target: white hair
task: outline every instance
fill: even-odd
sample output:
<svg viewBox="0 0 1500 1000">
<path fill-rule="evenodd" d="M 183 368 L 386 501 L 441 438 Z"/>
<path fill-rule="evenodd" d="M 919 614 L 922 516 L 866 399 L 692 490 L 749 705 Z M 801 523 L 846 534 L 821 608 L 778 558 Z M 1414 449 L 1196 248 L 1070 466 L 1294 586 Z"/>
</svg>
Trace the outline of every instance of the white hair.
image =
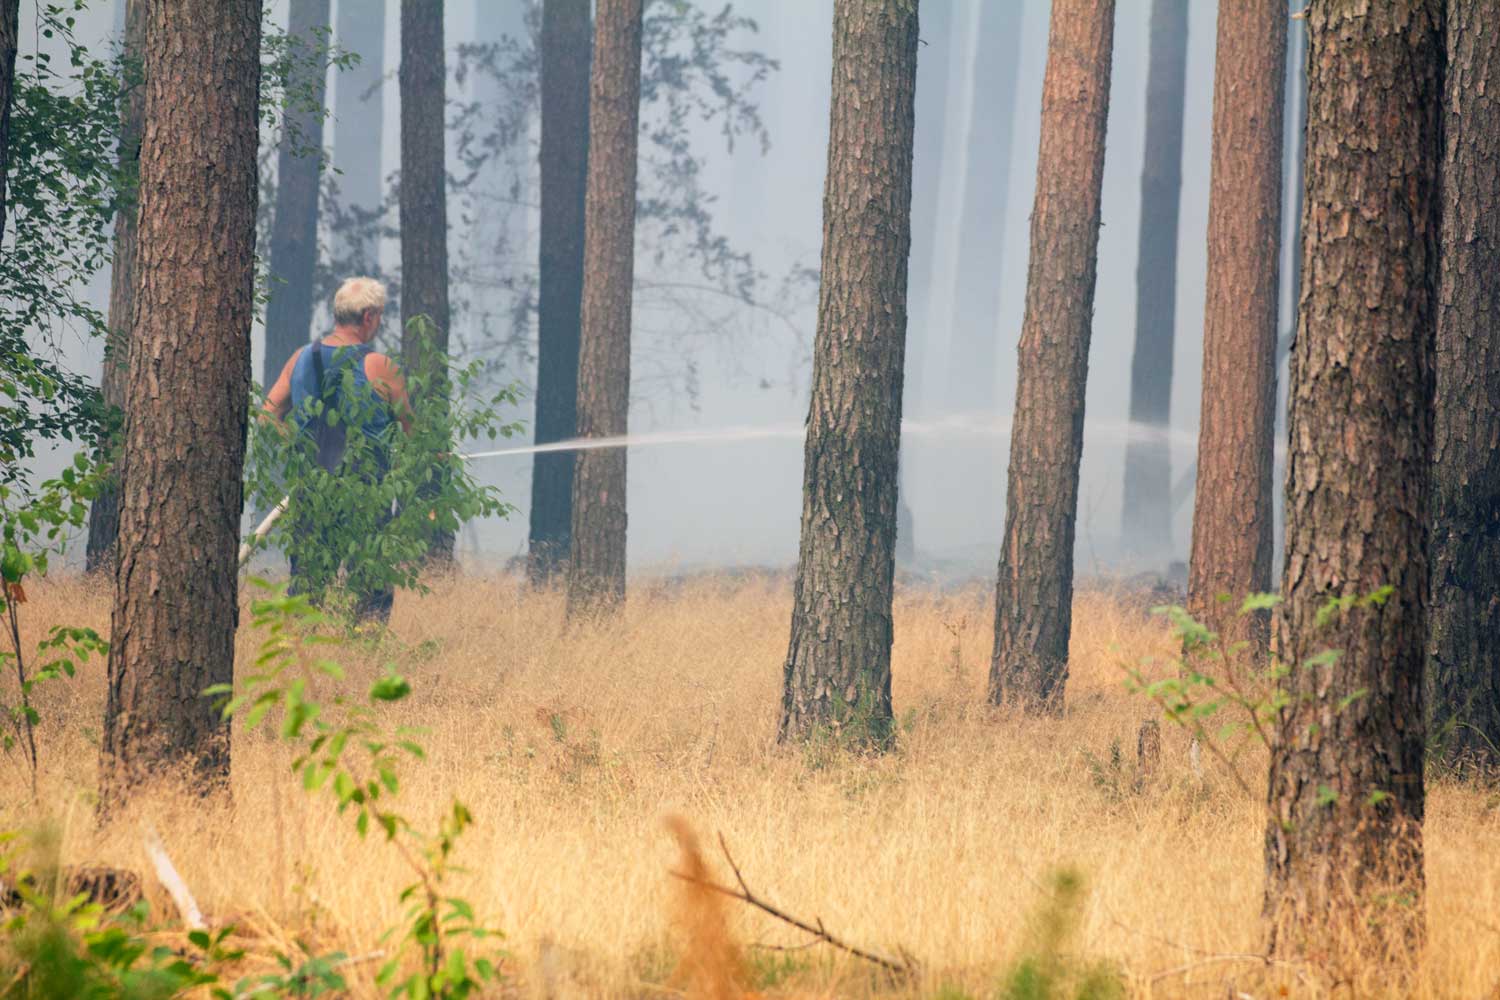
<svg viewBox="0 0 1500 1000">
<path fill-rule="evenodd" d="M 386 287 L 379 281 L 369 277 L 353 277 L 344 281 L 335 294 L 333 300 L 334 320 L 337 325 L 354 325 L 359 323 L 368 310 L 384 310 L 387 297 Z"/>
</svg>

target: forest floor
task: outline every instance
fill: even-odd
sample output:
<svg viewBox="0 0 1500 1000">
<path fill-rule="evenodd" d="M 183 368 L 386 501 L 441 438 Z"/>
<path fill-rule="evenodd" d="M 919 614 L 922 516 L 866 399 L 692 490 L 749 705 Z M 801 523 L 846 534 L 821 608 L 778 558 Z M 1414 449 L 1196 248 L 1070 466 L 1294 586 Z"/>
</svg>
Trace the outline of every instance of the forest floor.
<svg viewBox="0 0 1500 1000">
<path fill-rule="evenodd" d="M 400 809 L 429 827 L 457 796 L 476 818 L 459 843 L 455 887 L 486 922 L 505 931 L 507 995 L 630 997 L 699 995 L 678 964 L 713 917 L 670 873 L 682 862 L 665 818 L 679 815 L 699 833 L 713 877 L 734 884 L 716 844 L 721 834 L 750 886 L 770 901 L 858 946 L 919 962 L 916 978 L 894 984 L 873 967 L 732 900 L 723 901 L 751 991 L 767 997 L 907 997 L 1082 996 L 1076 991 L 1006 994 L 1020 962 L 1081 981 L 1096 962 L 1114 971 L 1128 995 L 1143 997 L 1321 995 L 1495 996 L 1500 967 L 1500 794 L 1443 783 L 1431 790 L 1427 816 L 1428 950 L 1398 987 L 1385 971 L 1338 984 L 1314 964 L 1272 966 L 1258 960 L 1264 814 L 1259 784 L 1249 797 L 1220 765 L 1194 776 L 1183 734 L 1164 725 L 1160 768 L 1137 774 L 1137 728 L 1160 712 L 1125 686 L 1126 669 L 1151 660 L 1158 675 L 1174 668 L 1168 626 L 1119 593 L 1087 588 L 1077 599 L 1066 714 L 1035 720 L 983 708 L 992 609 L 989 590 L 899 593 L 895 611 L 894 698 L 901 729 L 896 751 L 874 759 L 826 747 L 783 749 L 774 744 L 790 602 L 786 582 L 755 577 L 636 585 L 622 618 L 610 624 L 565 630 L 560 594 L 532 594 L 508 576 L 438 581 L 429 595 L 401 594 L 386 641 L 352 641 L 325 651 L 348 669 L 347 691 L 357 699 L 386 663 L 396 663 L 416 691 L 387 710 L 396 721 L 421 728 L 428 761 L 404 765 Z M 106 863 L 146 871 L 140 821 L 150 819 L 210 920 L 232 921 L 256 948 L 306 946 L 366 957 L 402 914 L 397 891 L 411 879 L 403 858 L 375 833 L 363 842 L 323 796 L 306 794 L 274 732 L 234 733 L 232 805 L 158 796 L 136 803 L 138 814 L 96 831 L 91 807 L 104 693 L 103 664 L 92 660 L 76 680 L 53 682 L 39 695 L 42 811 L 33 807 L 20 755 L 7 755 L 0 771 L 0 830 L 59 828 L 65 861 Z M 109 588 L 70 579 L 33 587 L 22 617 L 30 643 L 58 623 L 108 629 Z M 1072 937 L 1043 944 L 1055 876 L 1072 869 L 1083 885 Z M 374 995 L 375 961 L 345 967 L 360 995 Z M 244 615 L 238 650 L 248 664 L 260 641 Z M 1245 774 L 1263 774 L 1263 751 L 1241 758 Z"/>
</svg>

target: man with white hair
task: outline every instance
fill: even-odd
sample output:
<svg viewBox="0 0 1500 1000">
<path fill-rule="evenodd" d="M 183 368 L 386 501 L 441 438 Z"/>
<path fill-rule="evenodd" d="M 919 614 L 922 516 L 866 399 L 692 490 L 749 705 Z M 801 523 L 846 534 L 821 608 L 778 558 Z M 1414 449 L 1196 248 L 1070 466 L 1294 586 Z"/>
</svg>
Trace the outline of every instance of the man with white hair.
<svg viewBox="0 0 1500 1000">
<path fill-rule="evenodd" d="M 355 427 L 369 439 L 377 457 L 383 455 L 394 422 L 410 430 L 410 411 L 404 379 L 394 361 L 369 347 L 381 323 L 386 302 L 386 287 L 373 278 L 357 277 L 346 280 L 334 294 L 334 332 L 317 342 L 299 349 L 288 359 L 265 401 L 263 411 L 279 425 L 290 415 L 296 429 L 311 436 L 317 447 L 317 463 L 330 473 L 384 476 L 385 461 L 378 461 L 379 469 L 352 469 L 342 462 L 347 445 L 346 431 Z M 391 590 L 356 595 L 356 616 L 387 620 L 395 596 Z M 351 372 L 356 399 L 344 399 L 345 375 Z M 298 560 L 292 559 L 292 591 L 299 587 Z M 337 411 L 341 418 L 329 421 L 324 414 Z M 295 495 L 290 513 L 297 517 Z"/>
</svg>

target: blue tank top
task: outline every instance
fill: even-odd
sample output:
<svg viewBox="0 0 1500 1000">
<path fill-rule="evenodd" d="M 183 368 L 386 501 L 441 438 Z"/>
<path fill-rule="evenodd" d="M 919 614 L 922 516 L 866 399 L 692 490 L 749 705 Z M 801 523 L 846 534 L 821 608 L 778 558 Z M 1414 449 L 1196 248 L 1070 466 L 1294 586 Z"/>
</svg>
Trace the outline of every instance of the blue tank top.
<svg viewBox="0 0 1500 1000">
<path fill-rule="evenodd" d="M 373 350 L 367 345 L 329 345 L 318 342 L 301 350 L 290 377 L 291 419 L 298 429 L 310 434 L 317 443 L 319 464 L 330 472 L 336 467 L 345 449 L 345 429 L 355 425 L 371 440 L 383 445 L 394 418 L 390 406 L 378 394 L 366 375 L 364 361 Z M 340 419 L 332 426 L 308 404 L 320 398 L 323 402 L 323 413 L 337 409 Z M 346 400 L 344 387 L 346 371 L 352 376 L 352 391 Z"/>
</svg>

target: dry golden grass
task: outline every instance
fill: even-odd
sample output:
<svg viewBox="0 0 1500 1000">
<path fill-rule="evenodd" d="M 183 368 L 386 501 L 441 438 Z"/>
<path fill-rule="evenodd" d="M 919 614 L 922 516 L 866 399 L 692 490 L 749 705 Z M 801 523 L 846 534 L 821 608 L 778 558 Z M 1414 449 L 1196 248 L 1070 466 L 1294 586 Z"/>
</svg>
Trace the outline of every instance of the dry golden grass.
<svg viewBox="0 0 1500 1000">
<path fill-rule="evenodd" d="M 1052 871 L 1067 865 L 1081 872 L 1088 894 L 1072 949 L 1116 964 L 1136 997 L 1224 996 L 1231 985 L 1255 996 L 1325 992 L 1312 971 L 1264 967 L 1240 957 L 1258 949 L 1263 812 L 1222 775 L 1192 778 L 1181 734 L 1165 732 L 1162 772 L 1138 791 L 1133 786 L 1136 730 L 1153 708 L 1123 689 L 1122 664 L 1172 654 L 1166 628 L 1108 593 L 1079 595 L 1065 717 L 1030 720 L 981 708 L 991 611 L 988 593 L 904 593 L 896 603 L 895 702 L 905 727 L 899 751 L 876 760 L 772 745 L 790 607 L 785 582 L 701 580 L 678 587 L 639 585 L 617 623 L 565 631 L 558 594 L 530 594 L 509 577 L 440 581 L 430 596 L 401 595 L 384 649 L 350 645 L 340 655 L 360 689 L 388 660 L 399 664 L 417 693 L 391 710 L 404 722 L 425 727 L 429 763 L 409 768 L 401 801 L 413 817 L 432 818 L 456 795 L 478 820 L 462 842 L 463 890 L 490 921 L 506 930 L 512 979 L 521 995 L 638 997 L 678 993 L 691 985 L 673 974 L 682 904 L 669 870 L 681 862 L 666 816 L 685 816 L 707 845 L 722 831 L 754 889 L 854 942 L 891 953 L 904 948 L 923 963 L 921 982 L 894 989 L 858 962 L 820 948 L 781 953 L 756 947 L 805 939 L 733 903 L 729 923 L 764 996 L 994 995 Z M 307 797 L 288 770 L 289 753 L 266 735 L 236 733 L 232 808 L 158 797 L 143 805 L 206 911 L 272 937 L 365 954 L 400 914 L 395 892 L 407 874 L 398 856 L 375 839 L 363 843 L 324 800 Z M 1496 799 L 1482 791 L 1443 786 L 1432 791 L 1427 824 L 1430 947 L 1402 991 L 1428 997 L 1493 996 L 1500 970 L 1500 865 Z M 100 663 L 73 682 L 56 684 L 40 700 L 44 807 L 65 830 L 65 859 L 145 868 L 136 822 L 93 830 L 90 809 L 104 686 Z M 108 627 L 107 589 L 77 580 L 35 586 L 24 612 L 33 640 L 54 622 Z M 8 757 L 0 780 L 0 830 L 37 824 L 19 756 Z M 1396 992 L 1388 978 L 1344 985 L 1341 996 Z M 238 651 L 247 660 L 259 639 L 244 628 Z M 722 881 L 731 876 L 712 850 L 706 861 Z"/>
</svg>

